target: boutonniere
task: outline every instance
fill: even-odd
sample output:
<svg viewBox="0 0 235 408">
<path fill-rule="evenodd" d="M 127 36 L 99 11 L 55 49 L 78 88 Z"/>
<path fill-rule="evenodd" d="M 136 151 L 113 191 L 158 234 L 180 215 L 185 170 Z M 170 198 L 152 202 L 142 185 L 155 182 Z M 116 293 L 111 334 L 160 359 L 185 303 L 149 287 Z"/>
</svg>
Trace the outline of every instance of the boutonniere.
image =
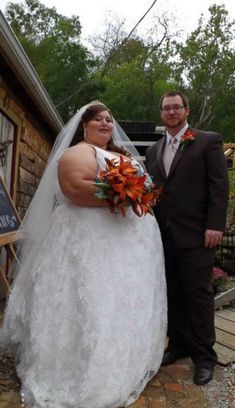
<svg viewBox="0 0 235 408">
<path fill-rule="evenodd" d="M 195 139 L 196 135 L 196 132 L 188 128 L 184 134 L 181 138 L 180 143 L 180 150 L 183 151 L 187 145 L 191 144 Z"/>
</svg>

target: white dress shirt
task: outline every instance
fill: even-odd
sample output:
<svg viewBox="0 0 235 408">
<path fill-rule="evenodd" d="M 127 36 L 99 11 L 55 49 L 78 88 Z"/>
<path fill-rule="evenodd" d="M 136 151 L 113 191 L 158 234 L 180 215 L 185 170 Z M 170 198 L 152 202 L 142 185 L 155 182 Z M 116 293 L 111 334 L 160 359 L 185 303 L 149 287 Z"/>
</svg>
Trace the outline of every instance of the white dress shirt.
<svg viewBox="0 0 235 408">
<path fill-rule="evenodd" d="M 181 138 L 187 129 L 188 127 L 188 123 L 186 123 L 184 127 L 174 136 L 170 135 L 170 134 L 167 130 L 166 133 L 166 141 L 164 150 L 163 155 L 163 162 L 167 176 L 169 174 L 170 168 L 175 154 L 179 146 Z"/>
</svg>

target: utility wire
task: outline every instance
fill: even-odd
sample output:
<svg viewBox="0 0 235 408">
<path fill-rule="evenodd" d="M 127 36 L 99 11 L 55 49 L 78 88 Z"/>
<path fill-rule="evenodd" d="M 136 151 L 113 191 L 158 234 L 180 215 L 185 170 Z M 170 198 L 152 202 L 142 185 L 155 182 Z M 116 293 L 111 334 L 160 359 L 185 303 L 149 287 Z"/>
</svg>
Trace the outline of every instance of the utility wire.
<svg viewBox="0 0 235 408">
<path fill-rule="evenodd" d="M 105 65 L 101 75 L 103 77 L 104 75 L 108 65 L 113 57 L 118 53 L 123 45 L 127 42 L 131 35 L 138 26 L 143 20 L 153 7 L 157 1 L 158 0 L 154 0 L 150 7 L 148 9 L 145 13 L 139 20 L 136 24 L 132 29 L 128 35 L 122 42 L 112 55 L 111 55 L 105 63 Z M 56 105 L 55 104 L 56 108 L 60 106 L 70 99 L 78 93 L 79 93 L 84 86 L 90 82 L 88 81 L 84 83 L 83 83 L 79 89 L 62 101 Z"/>
<path fill-rule="evenodd" d="M 74 96 L 81 91 L 81 89 L 90 81 L 85 82 L 82 86 L 81 84 L 81 87 L 79 89 L 65 99 L 60 102 L 56 105 L 55 106 L 56 108 L 60 106 L 65 103 L 65 102 L 69 100 Z"/>
<path fill-rule="evenodd" d="M 153 7 L 157 1 L 158 0 L 155 0 L 151 5 L 144 15 L 143 15 L 133 28 L 128 35 L 122 42 L 119 46 L 114 52 L 108 59 L 105 63 L 105 65 L 101 77 L 102 75 L 102 78 L 105 73 L 107 67 L 111 60 L 120 50 L 123 45 L 127 42 L 131 35 L 141 22 L 143 20 Z"/>
</svg>

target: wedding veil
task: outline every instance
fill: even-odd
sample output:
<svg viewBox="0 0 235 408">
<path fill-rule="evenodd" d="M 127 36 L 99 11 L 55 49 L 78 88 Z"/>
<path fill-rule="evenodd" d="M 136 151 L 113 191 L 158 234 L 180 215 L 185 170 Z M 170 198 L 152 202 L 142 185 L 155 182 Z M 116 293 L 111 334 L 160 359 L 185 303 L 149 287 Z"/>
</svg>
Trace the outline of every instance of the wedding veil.
<svg viewBox="0 0 235 408">
<path fill-rule="evenodd" d="M 57 180 L 57 163 L 64 150 L 69 146 L 77 129 L 79 123 L 83 114 L 89 106 L 102 103 L 98 101 L 94 101 L 79 109 L 76 114 L 72 117 L 62 129 L 56 139 L 53 147 L 45 170 L 39 185 L 22 223 L 21 227 L 23 235 L 23 240 L 19 247 L 19 252 L 20 266 L 15 266 L 13 274 L 17 275 L 20 268 L 20 279 L 25 280 L 26 286 L 31 272 L 31 266 L 50 227 L 50 219 L 54 208 L 55 200 L 54 188 Z M 113 117 L 113 140 L 116 145 L 122 146 L 134 156 L 140 155 L 133 144 Z"/>
</svg>

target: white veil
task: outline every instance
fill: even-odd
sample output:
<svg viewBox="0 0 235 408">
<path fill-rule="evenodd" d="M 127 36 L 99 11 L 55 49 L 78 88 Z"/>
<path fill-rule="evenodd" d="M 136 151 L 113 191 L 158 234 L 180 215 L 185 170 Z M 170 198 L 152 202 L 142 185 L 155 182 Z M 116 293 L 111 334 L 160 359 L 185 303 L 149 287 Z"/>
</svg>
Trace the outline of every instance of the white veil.
<svg viewBox="0 0 235 408">
<path fill-rule="evenodd" d="M 77 113 L 68 121 L 59 134 L 56 139 L 53 147 L 45 170 L 39 185 L 25 216 L 21 227 L 23 236 L 23 240 L 19 247 L 19 251 L 20 267 L 16 265 L 13 269 L 13 274 L 16 275 L 20 269 L 19 279 L 23 279 L 26 283 L 30 275 L 31 267 L 33 261 L 47 233 L 50 226 L 50 220 L 53 210 L 55 202 L 55 193 L 54 189 L 57 179 L 57 163 L 64 150 L 69 146 L 77 129 L 82 116 L 86 109 L 92 105 L 104 103 L 98 101 L 94 101 L 80 108 Z M 140 155 L 133 144 L 113 117 L 113 140 L 116 145 L 122 146 L 134 156 Z"/>
</svg>

